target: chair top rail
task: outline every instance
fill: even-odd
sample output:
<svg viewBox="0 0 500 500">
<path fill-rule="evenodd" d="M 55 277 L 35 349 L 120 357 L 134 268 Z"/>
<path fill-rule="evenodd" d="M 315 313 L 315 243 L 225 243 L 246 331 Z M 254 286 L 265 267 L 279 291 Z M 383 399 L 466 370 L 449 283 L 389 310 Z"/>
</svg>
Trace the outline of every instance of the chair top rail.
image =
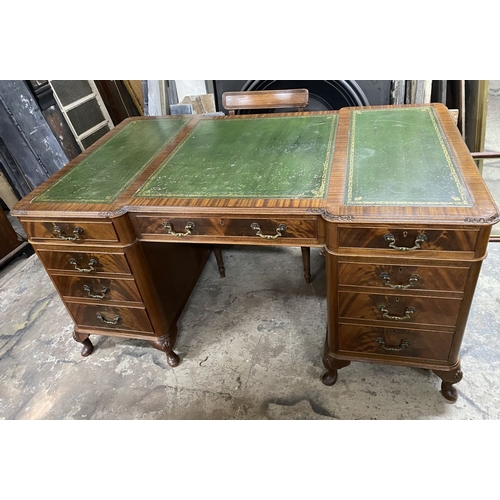
<svg viewBox="0 0 500 500">
<path fill-rule="evenodd" d="M 303 109 L 308 105 L 309 93 L 307 89 L 286 89 L 282 90 L 245 91 L 237 92 L 225 92 L 222 96 L 222 104 L 225 109 L 234 113 L 235 110 L 270 109 L 281 108 L 292 108 Z"/>
</svg>

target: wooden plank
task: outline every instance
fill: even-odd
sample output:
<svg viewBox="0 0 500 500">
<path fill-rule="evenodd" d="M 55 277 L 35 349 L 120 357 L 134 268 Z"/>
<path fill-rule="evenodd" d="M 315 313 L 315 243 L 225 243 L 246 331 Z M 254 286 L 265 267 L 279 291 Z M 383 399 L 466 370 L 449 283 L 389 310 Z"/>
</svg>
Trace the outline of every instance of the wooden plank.
<svg viewBox="0 0 500 500">
<path fill-rule="evenodd" d="M 416 80 L 415 83 L 415 91 L 413 99 L 414 99 L 412 103 L 418 104 L 422 104 L 424 101 L 424 80 Z"/>
<path fill-rule="evenodd" d="M 140 114 L 144 116 L 144 108 L 143 85 L 143 80 L 123 80 L 123 83 L 135 105 Z"/>
<path fill-rule="evenodd" d="M 449 112 L 455 124 L 457 124 L 458 123 L 459 111 L 458 109 L 450 109 Z"/>
<path fill-rule="evenodd" d="M 15 204 L 18 200 L 18 199 L 7 180 L 1 171 L 0 174 L 0 197 L 8 208 L 12 209 Z"/>
<path fill-rule="evenodd" d="M 431 101 L 432 84 L 432 80 L 425 80 L 424 83 L 424 88 L 423 103 L 429 104 Z"/>
<path fill-rule="evenodd" d="M 446 105 L 447 99 L 447 80 L 433 80 L 433 90 L 435 95 L 434 100 L 434 102 L 438 102 Z"/>
<path fill-rule="evenodd" d="M 404 104 L 405 100 L 405 80 L 393 80 L 392 84 L 391 93 L 391 104 L 399 105 Z"/>
<path fill-rule="evenodd" d="M 27 171 L 23 167 L 23 172 L 33 186 L 37 186 L 59 170 L 68 163 L 68 158 L 54 134 L 48 125 L 24 80 L 2 80 L 0 84 L 0 102 L 11 119 L 11 128 L 15 135 L 16 129 L 20 132 L 25 145 L 31 150 L 31 157 L 35 152 L 36 161 L 31 163 L 35 166 L 30 166 Z M 23 161 L 16 156 L 16 161 Z M 3 135 L 4 142 L 8 142 Z"/>
</svg>

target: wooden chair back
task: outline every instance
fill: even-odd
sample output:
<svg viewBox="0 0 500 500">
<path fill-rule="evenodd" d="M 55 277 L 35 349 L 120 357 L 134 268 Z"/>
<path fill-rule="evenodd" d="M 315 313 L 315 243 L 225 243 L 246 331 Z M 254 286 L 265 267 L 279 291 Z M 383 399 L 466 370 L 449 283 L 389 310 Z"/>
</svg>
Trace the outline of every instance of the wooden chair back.
<svg viewBox="0 0 500 500">
<path fill-rule="evenodd" d="M 280 109 L 291 108 L 299 110 L 303 109 L 308 106 L 309 96 L 309 91 L 306 89 L 286 89 L 284 90 L 243 91 L 235 92 L 224 92 L 222 96 L 222 104 L 225 109 L 228 110 L 230 115 L 234 115 L 236 110 Z"/>
<path fill-rule="evenodd" d="M 228 110 L 230 115 L 234 115 L 236 110 L 282 109 L 295 109 L 299 110 L 303 109 L 308 105 L 309 97 L 309 91 L 306 89 L 287 89 L 285 90 L 243 91 L 235 92 L 224 92 L 222 96 L 222 104 L 225 109 Z M 310 283 L 311 279 L 310 262 L 310 247 L 301 247 L 304 275 L 306 283 Z"/>
</svg>

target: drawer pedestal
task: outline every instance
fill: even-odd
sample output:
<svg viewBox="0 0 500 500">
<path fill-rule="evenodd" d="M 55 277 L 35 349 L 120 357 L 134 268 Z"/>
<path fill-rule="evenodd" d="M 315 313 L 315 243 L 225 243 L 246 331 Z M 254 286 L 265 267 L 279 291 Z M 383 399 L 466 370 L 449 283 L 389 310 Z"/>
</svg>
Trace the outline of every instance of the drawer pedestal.
<svg viewBox="0 0 500 500">
<path fill-rule="evenodd" d="M 97 334 L 145 340 L 152 346 L 166 353 L 169 366 L 178 366 L 179 356 L 173 351 L 177 336 L 176 323 L 203 268 L 211 249 L 208 245 L 195 244 L 177 245 L 170 243 L 140 242 L 135 237 L 128 218 L 123 217 L 113 222 L 78 220 L 37 221 L 23 220 L 22 224 L 31 236 L 35 251 L 43 264 L 75 324 L 74 339 L 83 344 L 81 355 L 88 356 L 95 350 L 89 336 Z"/>
<path fill-rule="evenodd" d="M 393 238 L 383 238 L 387 233 L 398 234 L 397 230 L 391 228 L 357 227 L 351 224 L 348 228 L 330 225 L 330 240 L 339 246 L 326 249 L 327 274 L 331 287 L 328 302 L 328 331 L 324 350 L 323 363 L 327 370 L 322 379 L 325 385 L 335 385 L 339 369 L 348 366 L 351 361 L 358 361 L 408 366 L 431 370 L 442 379 L 441 391 L 444 397 L 453 402 L 458 398 L 454 385 L 462 379 L 459 352 L 467 318 L 482 260 L 485 256 L 489 228 L 467 230 L 433 227 L 415 228 L 410 225 L 400 231 L 409 237 L 398 245 L 391 245 Z M 421 244 L 415 249 L 414 241 L 419 235 L 423 235 Z"/>
</svg>

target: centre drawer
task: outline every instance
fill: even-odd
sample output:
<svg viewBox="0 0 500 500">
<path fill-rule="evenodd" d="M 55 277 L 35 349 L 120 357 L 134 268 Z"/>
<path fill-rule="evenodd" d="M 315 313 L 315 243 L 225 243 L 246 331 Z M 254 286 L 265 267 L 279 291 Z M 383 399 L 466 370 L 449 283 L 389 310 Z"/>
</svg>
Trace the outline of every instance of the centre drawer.
<svg viewBox="0 0 500 500">
<path fill-rule="evenodd" d="M 124 253 L 117 252 L 115 253 L 111 252 L 107 253 L 89 251 L 85 252 L 71 251 L 56 251 L 48 249 L 38 248 L 37 253 L 41 260 L 47 270 L 59 270 L 70 271 L 84 275 L 92 275 L 105 273 L 120 274 L 131 274 L 128 262 Z"/>
<path fill-rule="evenodd" d="M 317 219 L 313 217 L 297 218 L 230 218 L 209 217 L 203 218 L 195 217 L 191 218 L 179 217 L 135 215 L 134 220 L 141 237 L 159 237 L 163 239 L 195 239 L 199 241 L 204 238 L 211 239 L 222 237 L 231 237 L 271 241 L 276 240 L 307 240 L 311 243 L 317 242 L 318 236 Z"/>
<path fill-rule="evenodd" d="M 416 295 L 389 295 L 362 293 L 338 292 L 339 319 L 360 319 L 372 322 L 377 321 L 392 322 L 396 324 L 408 324 L 455 326 L 461 304 L 461 299 L 428 297 Z"/>
<path fill-rule="evenodd" d="M 119 330 L 145 332 L 153 334 L 153 330 L 147 313 L 144 308 L 134 307 L 120 307 L 79 303 L 73 302 L 65 302 L 76 323 L 80 327 L 104 328 L 112 330 Z"/>
<path fill-rule="evenodd" d="M 429 330 L 417 330 L 401 328 L 390 328 L 339 324 L 338 349 L 341 354 L 357 355 L 374 359 L 379 357 L 406 358 L 414 358 L 418 361 L 428 360 L 434 362 L 447 362 L 449 357 L 453 339 L 453 333 Z"/>
</svg>

